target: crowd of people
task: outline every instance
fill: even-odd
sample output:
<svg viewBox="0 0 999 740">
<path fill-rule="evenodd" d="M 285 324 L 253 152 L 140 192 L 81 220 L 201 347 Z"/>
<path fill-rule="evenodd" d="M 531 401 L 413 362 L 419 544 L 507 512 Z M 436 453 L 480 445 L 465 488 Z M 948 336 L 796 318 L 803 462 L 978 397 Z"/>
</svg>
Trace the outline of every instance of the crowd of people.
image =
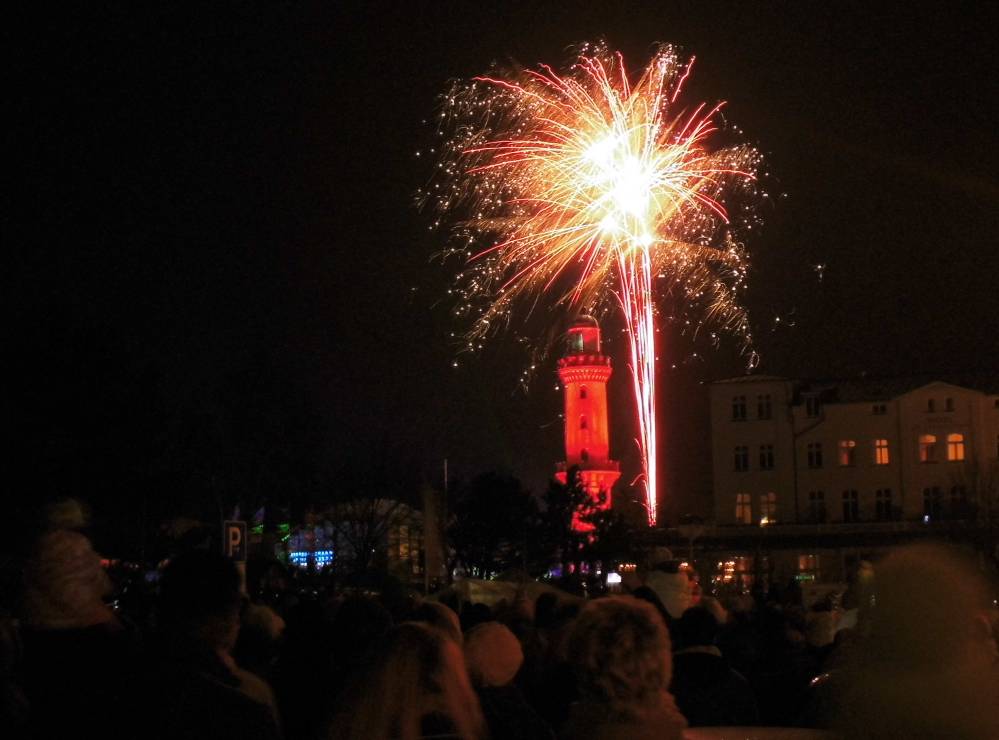
<svg viewBox="0 0 999 740">
<path fill-rule="evenodd" d="M 171 559 L 155 584 L 121 593 L 109 604 L 110 580 L 86 536 L 66 528 L 42 535 L 25 565 L 19 603 L 0 616 L 0 721 L 5 737 L 188 738 L 394 740 L 425 738 L 556 740 L 675 739 L 697 727 L 738 726 L 805 727 L 849 737 L 999 738 L 999 666 L 995 618 L 983 583 L 959 556 L 930 547 L 904 548 L 879 563 L 876 590 L 849 593 L 847 604 L 804 607 L 794 590 L 747 595 L 725 604 L 707 596 L 675 615 L 650 587 L 585 601 L 550 590 L 531 600 L 522 594 L 492 605 L 459 602 L 457 598 L 411 599 L 354 590 L 336 594 L 313 584 L 303 589 L 278 566 L 252 570 L 245 582 L 234 564 L 210 551 L 194 550 Z"/>
</svg>

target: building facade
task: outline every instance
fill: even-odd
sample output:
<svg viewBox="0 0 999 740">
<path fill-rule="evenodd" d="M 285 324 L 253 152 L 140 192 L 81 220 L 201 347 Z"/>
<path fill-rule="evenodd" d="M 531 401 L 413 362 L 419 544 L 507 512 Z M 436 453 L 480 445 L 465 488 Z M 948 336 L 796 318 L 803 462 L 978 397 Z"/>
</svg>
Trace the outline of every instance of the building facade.
<svg viewBox="0 0 999 740">
<path fill-rule="evenodd" d="M 710 392 L 714 518 L 705 546 L 736 553 L 717 562 L 723 580 L 746 575 L 748 558 L 767 552 L 767 568 L 781 576 L 842 579 L 851 561 L 904 541 L 994 518 L 999 480 L 999 395 L 996 387 L 972 387 L 945 382 L 872 381 L 813 382 L 769 376 L 750 376 L 713 383 Z"/>
</svg>

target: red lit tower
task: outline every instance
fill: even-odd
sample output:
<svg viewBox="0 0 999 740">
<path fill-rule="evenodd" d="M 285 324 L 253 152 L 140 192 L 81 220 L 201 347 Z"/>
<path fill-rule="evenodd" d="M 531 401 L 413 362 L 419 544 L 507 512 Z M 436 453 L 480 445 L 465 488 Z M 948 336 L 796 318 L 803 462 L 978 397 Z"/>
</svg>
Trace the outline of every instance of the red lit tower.
<svg viewBox="0 0 999 740">
<path fill-rule="evenodd" d="M 590 316 L 579 317 L 569 330 L 566 353 L 558 362 L 558 375 L 563 385 L 565 402 L 565 461 L 557 465 L 556 477 L 562 484 L 566 482 L 568 470 L 576 466 L 584 486 L 593 499 L 599 503 L 599 508 L 609 508 L 611 504 L 611 490 L 620 475 L 619 463 L 609 457 L 608 408 L 606 385 L 612 373 L 611 359 L 601 353 L 601 338 L 599 323 Z M 577 521 L 573 525 L 578 531 L 591 528 Z"/>
</svg>

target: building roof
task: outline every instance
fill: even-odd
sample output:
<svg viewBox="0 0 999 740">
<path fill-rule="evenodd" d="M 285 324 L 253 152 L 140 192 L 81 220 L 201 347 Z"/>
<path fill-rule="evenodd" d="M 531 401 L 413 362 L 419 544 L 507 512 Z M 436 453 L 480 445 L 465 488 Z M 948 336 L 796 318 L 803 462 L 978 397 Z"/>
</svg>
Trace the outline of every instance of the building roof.
<svg viewBox="0 0 999 740">
<path fill-rule="evenodd" d="M 712 385 L 783 381 L 794 383 L 794 403 L 800 403 L 803 395 L 818 395 L 823 403 L 850 403 L 889 400 L 934 383 L 941 383 L 980 392 L 989 395 L 999 395 L 999 372 L 994 373 L 928 374 L 905 376 L 867 376 L 851 378 L 835 378 L 793 379 L 776 376 L 757 375 L 741 376 L 717 381 Z"/>
<path fill-rule="evenodd" d="M 745 383 L 768 382 L 790 382 L 791 379 L 779 376 L 761 375 L 745 375 L 714 381 L 712 385 L 721 384 L 734 384 Z"/>
</svg>

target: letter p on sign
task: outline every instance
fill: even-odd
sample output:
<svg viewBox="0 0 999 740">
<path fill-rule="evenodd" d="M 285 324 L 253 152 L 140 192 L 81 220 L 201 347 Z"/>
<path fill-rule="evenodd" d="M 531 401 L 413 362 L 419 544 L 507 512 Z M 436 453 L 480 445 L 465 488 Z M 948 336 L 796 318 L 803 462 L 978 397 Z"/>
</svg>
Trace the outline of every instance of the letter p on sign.
<svg viewBox="0 0 999 740">
<path fill-rule="evenodd" d="M 247 538 L 246 522 L 240 521 L 225 521 L 223 525 L 223 542 L 224 552 L 227 557 L 236 562 L 246 562 Z"/>
</svg>

